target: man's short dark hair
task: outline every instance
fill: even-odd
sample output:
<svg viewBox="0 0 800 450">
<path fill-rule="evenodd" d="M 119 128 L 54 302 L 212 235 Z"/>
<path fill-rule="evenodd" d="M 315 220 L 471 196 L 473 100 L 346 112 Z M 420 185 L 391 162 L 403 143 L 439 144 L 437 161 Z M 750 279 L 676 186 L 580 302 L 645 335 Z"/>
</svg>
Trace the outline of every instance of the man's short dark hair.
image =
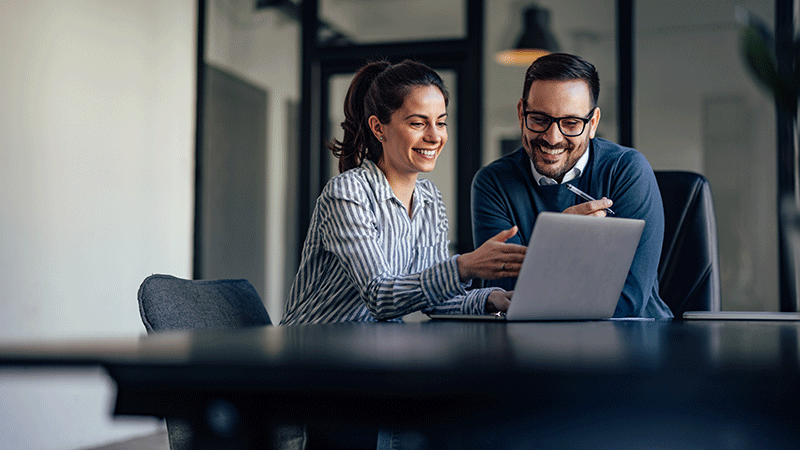
<svg viewBox="0 0 800 450">
<path fill-rule="evenodd" d="M 590 100 L 593 110 L 597 105 L 600 87 L 599 82 L 599 77 L 594 65 L 578 56 L 564 53 L 552 53 L 537 59 L 527 68 L 522 99 L 527 103 L 529 92 L 533 82 L 539 80 L 548 80 L 563 81 L 582 80 L 589 86 L 591 96 Z"/>
</svg>

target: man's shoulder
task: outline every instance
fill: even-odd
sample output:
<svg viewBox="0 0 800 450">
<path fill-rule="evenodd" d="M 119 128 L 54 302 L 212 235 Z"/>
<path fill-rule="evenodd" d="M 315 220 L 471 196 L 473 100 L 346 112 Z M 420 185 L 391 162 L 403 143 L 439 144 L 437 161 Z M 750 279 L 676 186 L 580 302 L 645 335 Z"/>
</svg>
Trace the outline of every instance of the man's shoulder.
<svg viewBox="0 0 800 450">
<path fill-rule="evenodd" d="M 614 167 L 619 166 L 626 167 L 630 169 L 637 168 L 647 168 L 651 170 L 649 163 L 644 155 L 634 148 L 628 147 L 600 138 L 594 138 L 592 141 L 592 149 L 595 156 L 594 158 L 598 166 L 607 166 Z"/>
<path fill-rule="evenodd" d="M 591 140 L 592 144 L 592 148 L 599 157 L 612 157 L 630 153 L 638 153 L 638 151 L 633 148 L 624 146 L 614 142 L 601 138 L 594 138 Z"/>
<path fill-rule="evenodd" d="M 501 176 L 505 176 L 514 171 L 519 171 L 527 159 L 527 155 L 522 147 L 518 150 L 501 157 L 480 169 L 476 175 L 476 178 L 483 178 Z"/>
<path fill-rule="evenodd" d="M 528 156 L 524 148 L 521 147 L 516 150 L 501 157 L 491 163 L 490 165 L 512 165 L 516 166 L 520 163 L 524 161 L 528 160 Z"/>
</svg>

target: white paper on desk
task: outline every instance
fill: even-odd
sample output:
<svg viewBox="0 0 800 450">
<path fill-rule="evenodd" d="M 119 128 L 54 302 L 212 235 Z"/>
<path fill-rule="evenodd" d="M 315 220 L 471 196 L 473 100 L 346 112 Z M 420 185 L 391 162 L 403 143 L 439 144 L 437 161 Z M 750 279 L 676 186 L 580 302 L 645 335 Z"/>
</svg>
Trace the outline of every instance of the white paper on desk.
<svg viewBox="0 0 800 450">
<path fill-rule="evenodd" d="M 702 319 L 709 320 L 767 320 L 796 321 L 800 321 L 800 313 L 790 312 L 749 311 L 686 311 L 683 315 L 683 319 L 688 320 Z"/>
</svg>

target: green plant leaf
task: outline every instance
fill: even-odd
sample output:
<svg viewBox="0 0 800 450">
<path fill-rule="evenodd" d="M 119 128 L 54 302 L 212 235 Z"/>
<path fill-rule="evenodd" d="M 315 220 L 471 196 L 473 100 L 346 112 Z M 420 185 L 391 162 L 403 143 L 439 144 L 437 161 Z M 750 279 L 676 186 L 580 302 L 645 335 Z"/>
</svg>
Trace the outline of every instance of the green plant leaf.
<svg viewBox="0 0 800 450">
<path fill-rule="evenodd" d="M 794 115 L 797 108 L 798 87 L 797 64 L 791 77 L 782 77 L 778 71 L 776 59 L 774 53 L 774 48 L 766 43 L 772 39 L 764 39 L 763 31 L 751 26 L 744 26 L 741 33 L 741 41 L 742 49 L 747 66 L 757 81 L 773 95 L 779 106 L 785 108 Z"/>
<path fill-rule="evenodd" d="M 779 87 L 779 79 L 777 69 L 777 65 L 774 56 L 759 32 L 753 26 L 747 26 L 742 29 L 741 36 L 741 42 L 743 55 L 747 66 L 758 81 L 771 92 L 775 92 Z"/>
</svg>

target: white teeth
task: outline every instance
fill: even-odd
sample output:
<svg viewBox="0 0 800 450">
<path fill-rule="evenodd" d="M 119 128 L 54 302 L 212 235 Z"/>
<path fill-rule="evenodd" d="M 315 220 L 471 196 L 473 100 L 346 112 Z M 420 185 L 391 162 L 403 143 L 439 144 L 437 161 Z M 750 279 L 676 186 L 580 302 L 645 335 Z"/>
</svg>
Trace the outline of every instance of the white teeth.
<svg viewBox="0 0 800 450">
<path fill-rule="evenodd" d="M 436 150 L 435 150 L 415 149 L 413 150 L 427 157 L 432 157 L 436 155 Z"/>
<path fill-rule="evenodd" d="M 540 149 L 543 153 L 554 156 L 562 153 L 566 150 L 565 148 L 555 149 L 549 149 L 541 148 L 540 146 Z"/>
</svg>

